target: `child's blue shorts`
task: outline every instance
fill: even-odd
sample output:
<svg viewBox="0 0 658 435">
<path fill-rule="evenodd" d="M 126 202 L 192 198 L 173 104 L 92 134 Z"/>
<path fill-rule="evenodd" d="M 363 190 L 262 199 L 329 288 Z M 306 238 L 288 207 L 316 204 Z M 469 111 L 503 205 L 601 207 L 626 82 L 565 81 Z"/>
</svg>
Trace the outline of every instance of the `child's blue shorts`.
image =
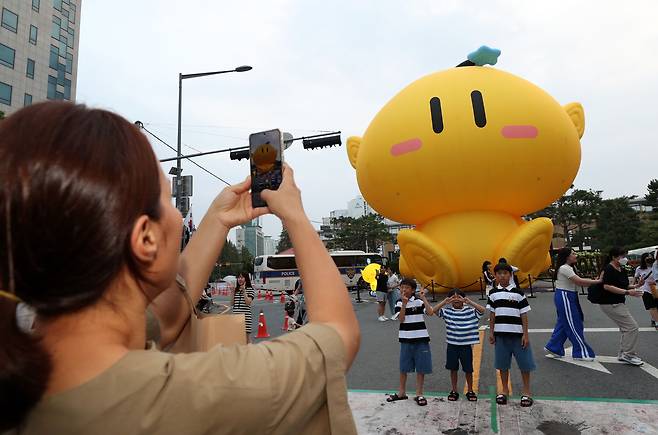
<svg viewBox="0 0 658 435">
<path fill-rule="evenodd" d="M 473 366 L 472 362 L 473 358 L 472 347 L 471 345 L 456 345 L 448 343 L 446 353 L 446 363 L 445 368 L 452 371 L 458 371 L 461 362 L 462 370 L 466 373 L 473 373 Z"/>
<path fill-rule="evenodd" d="M 432 362 L 429 342 L 417 342 L 413 343 L 405 342 L 401 343 L 400 358 L 400 373 L 408 373 L 415 372 L 423 374 L 428 374 L 432 373 Z"/>
<path fill-rule="evenodd" d="M 496 335 L 495 350 L 495 368 L 499 370 L 509 370 L 511 366 L 511 359 L 513 354 L 520 371 L 529 372 L 535 370 L 536 366 L 533 357 L 532 351 L 530 346 L 524 349 L 522 346 L 522 341 L 521 336 L 505 335 Z"/>
</svg>

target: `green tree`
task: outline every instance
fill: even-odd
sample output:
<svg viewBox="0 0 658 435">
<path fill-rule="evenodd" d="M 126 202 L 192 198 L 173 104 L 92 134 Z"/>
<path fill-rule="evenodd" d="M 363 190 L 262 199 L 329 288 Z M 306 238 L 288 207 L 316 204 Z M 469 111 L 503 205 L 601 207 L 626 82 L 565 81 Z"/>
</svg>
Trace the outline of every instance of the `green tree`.
<svg viewBox="0 0 658 435">
<path fill-rule="evenodd" d="M 2 111 L 0 111 L 0 120 L 4 119 L 5 117 L 5 113 Z"/>
<path fill-rule="evenodd" d="M 566 194 L 549 206 L 544 209 L 528 216 L 533 218 L 542 217 L 549 217 L 553 222 L 561 231 L 567 244 L 583 247 L 586 243 L 585 240 L 590 234 L 589 227 L 596 221 L 602 200 L 601 195 L 602 191 L 575 189 L 570 194 Z"/>
<path fill-rule="evenodd" d="M 250 274 L 254 272 L 254 258 L 247 248 L 243 247 L 240 254 L 241 260 L 241 267 L 242 265 L 241 271 L 249 272 Z"/>
<path fill-rule="evenodd" d="M 333 219 L 332 224 L 335 228 L 335 235 L 332 241 L 327 245 L 331 249 L 358 250 L 376 252 L 384 242 L 392 241 L 392 237 L 389 232 L 381 216 L 374 214 L 369 214 L 358 218 L 342 217 Z"/>
<path fill-rule="evenodd" d="M 292 246 L 287 229 L 283 227 L 279 237 L 279 240 L 277 246 L 277 253 L 279 253 L 291 248 Z"/>
<path fill-rule="evenodd" d="M 658 213 L 658 179 L 652 179 L 648 184 L 647 188 L 648 194 L 644 197 L 647 205 L 654 207 L 654 213 Z"/>
<path fill-rule="evenodd" d="M 621 246 L 626 247 L 633 246 L 639 241 L 640 221 L 639 214 L 629 205 L 629 197 L 621 197 L 617 198 L 602 200 L 599 210 L 596 229 L 592 231 L 594 247 L 601 249 L 604 252 L 614 246 Z"/>
<path fill-rule="evenodd" d="M 211 281 L 216 281 L 225 276 L 230 275 L 235 275 L 243 269 L 242 257 L 235 244 L 228 240 L 227 240 L 214 268 L 211 274 Z"/>
</svg>

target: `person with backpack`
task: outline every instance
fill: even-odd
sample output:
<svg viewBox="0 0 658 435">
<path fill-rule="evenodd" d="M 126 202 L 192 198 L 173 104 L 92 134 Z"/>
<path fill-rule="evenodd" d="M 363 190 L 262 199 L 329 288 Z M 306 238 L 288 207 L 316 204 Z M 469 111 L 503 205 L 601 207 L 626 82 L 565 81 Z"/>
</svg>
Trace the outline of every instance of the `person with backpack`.
<svg viewBox="0 0 658 435">
<path fill-rule="evenodd" d="M 554 274 L 556 285 L 554 300 L 557 312 L 557 320 L 551 338 L 543 349 L 559 359 L 565 355 L 564 345 L 567 339 L 573 344 L 573 359 L 593 361 L 596 353 L 587 343 L 584 336 L 584 316 L 579 301 L 577 286 L 589 286 L 603 283 L 601 279 L 594 280 L 579 277 L 574 269 L 577 259 L 576 253 L 569 247 L 565 247 L 558 250 L 556 268 Z"/>
<path fill-rule="evenodd" d="M 611 320 L 617 324 L 621 333 L 621 339 L 618 360 L 638 367 L 644 363 L 635 351 L 639 330 L 638 325 L 625 303 L 626 296 L 642 297 L 643 291 L 638 289 L 645 283 L 641 281 L 633 285 L 629 285 L 629 279 L 624 267 L 628 264 L 627 251 L 619 247 L 613 247 L 610 252 L 603 273 L 603 288 L 599 300 L 600 308 Z"/>
</svg>

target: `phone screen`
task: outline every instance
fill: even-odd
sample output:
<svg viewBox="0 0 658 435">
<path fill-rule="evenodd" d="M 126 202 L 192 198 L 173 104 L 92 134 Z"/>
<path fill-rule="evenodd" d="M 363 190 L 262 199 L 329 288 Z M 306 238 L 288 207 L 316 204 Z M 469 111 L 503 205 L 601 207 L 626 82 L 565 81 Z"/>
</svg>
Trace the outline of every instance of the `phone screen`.
<svg viewBox="0 0 658 435">
<path fill-rule="evenodd" d="M 282 139 L 282 134 L 279 129 L 272 130 L 251 134 L 249 138 L 250 148 L 250 164 L 252 205 L 254 208 L 267 206 L 266 202 L 262 199 L 260 194 L 264 189 L 277 190 L 282 181 L 282 164 L 283 160 Z"/>
</svg>

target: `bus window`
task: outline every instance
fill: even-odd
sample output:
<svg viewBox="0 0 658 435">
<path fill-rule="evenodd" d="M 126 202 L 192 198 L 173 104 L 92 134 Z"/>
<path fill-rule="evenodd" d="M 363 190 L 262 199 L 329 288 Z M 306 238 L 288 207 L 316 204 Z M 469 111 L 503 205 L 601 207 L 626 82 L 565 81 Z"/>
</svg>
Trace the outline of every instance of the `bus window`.
<svg viewBox="0 0 658 435">
<path fill-rule="evenodd" d="M 254 263 L 255 266 L 261 266 L 263 262 L 263 258 L 262 256 L 260 257 L 255 258 Z"/>
<path fill-rule="evenodd" d="M 291 269 L 297 269 L 296 261 L 293 255 L 289 257 L 268 257 L 267 262 L 267 267 L 274 270 Z"/>
<path fill-rule="evenodd" d="M 348 267 L 354 267 L 355 265 L 355 258 L 354 256 L 344 255 L 334 255 L 336 256 L 332 256 L 332 258 L 337 267 L 341 268 Z"/>
</svg>

